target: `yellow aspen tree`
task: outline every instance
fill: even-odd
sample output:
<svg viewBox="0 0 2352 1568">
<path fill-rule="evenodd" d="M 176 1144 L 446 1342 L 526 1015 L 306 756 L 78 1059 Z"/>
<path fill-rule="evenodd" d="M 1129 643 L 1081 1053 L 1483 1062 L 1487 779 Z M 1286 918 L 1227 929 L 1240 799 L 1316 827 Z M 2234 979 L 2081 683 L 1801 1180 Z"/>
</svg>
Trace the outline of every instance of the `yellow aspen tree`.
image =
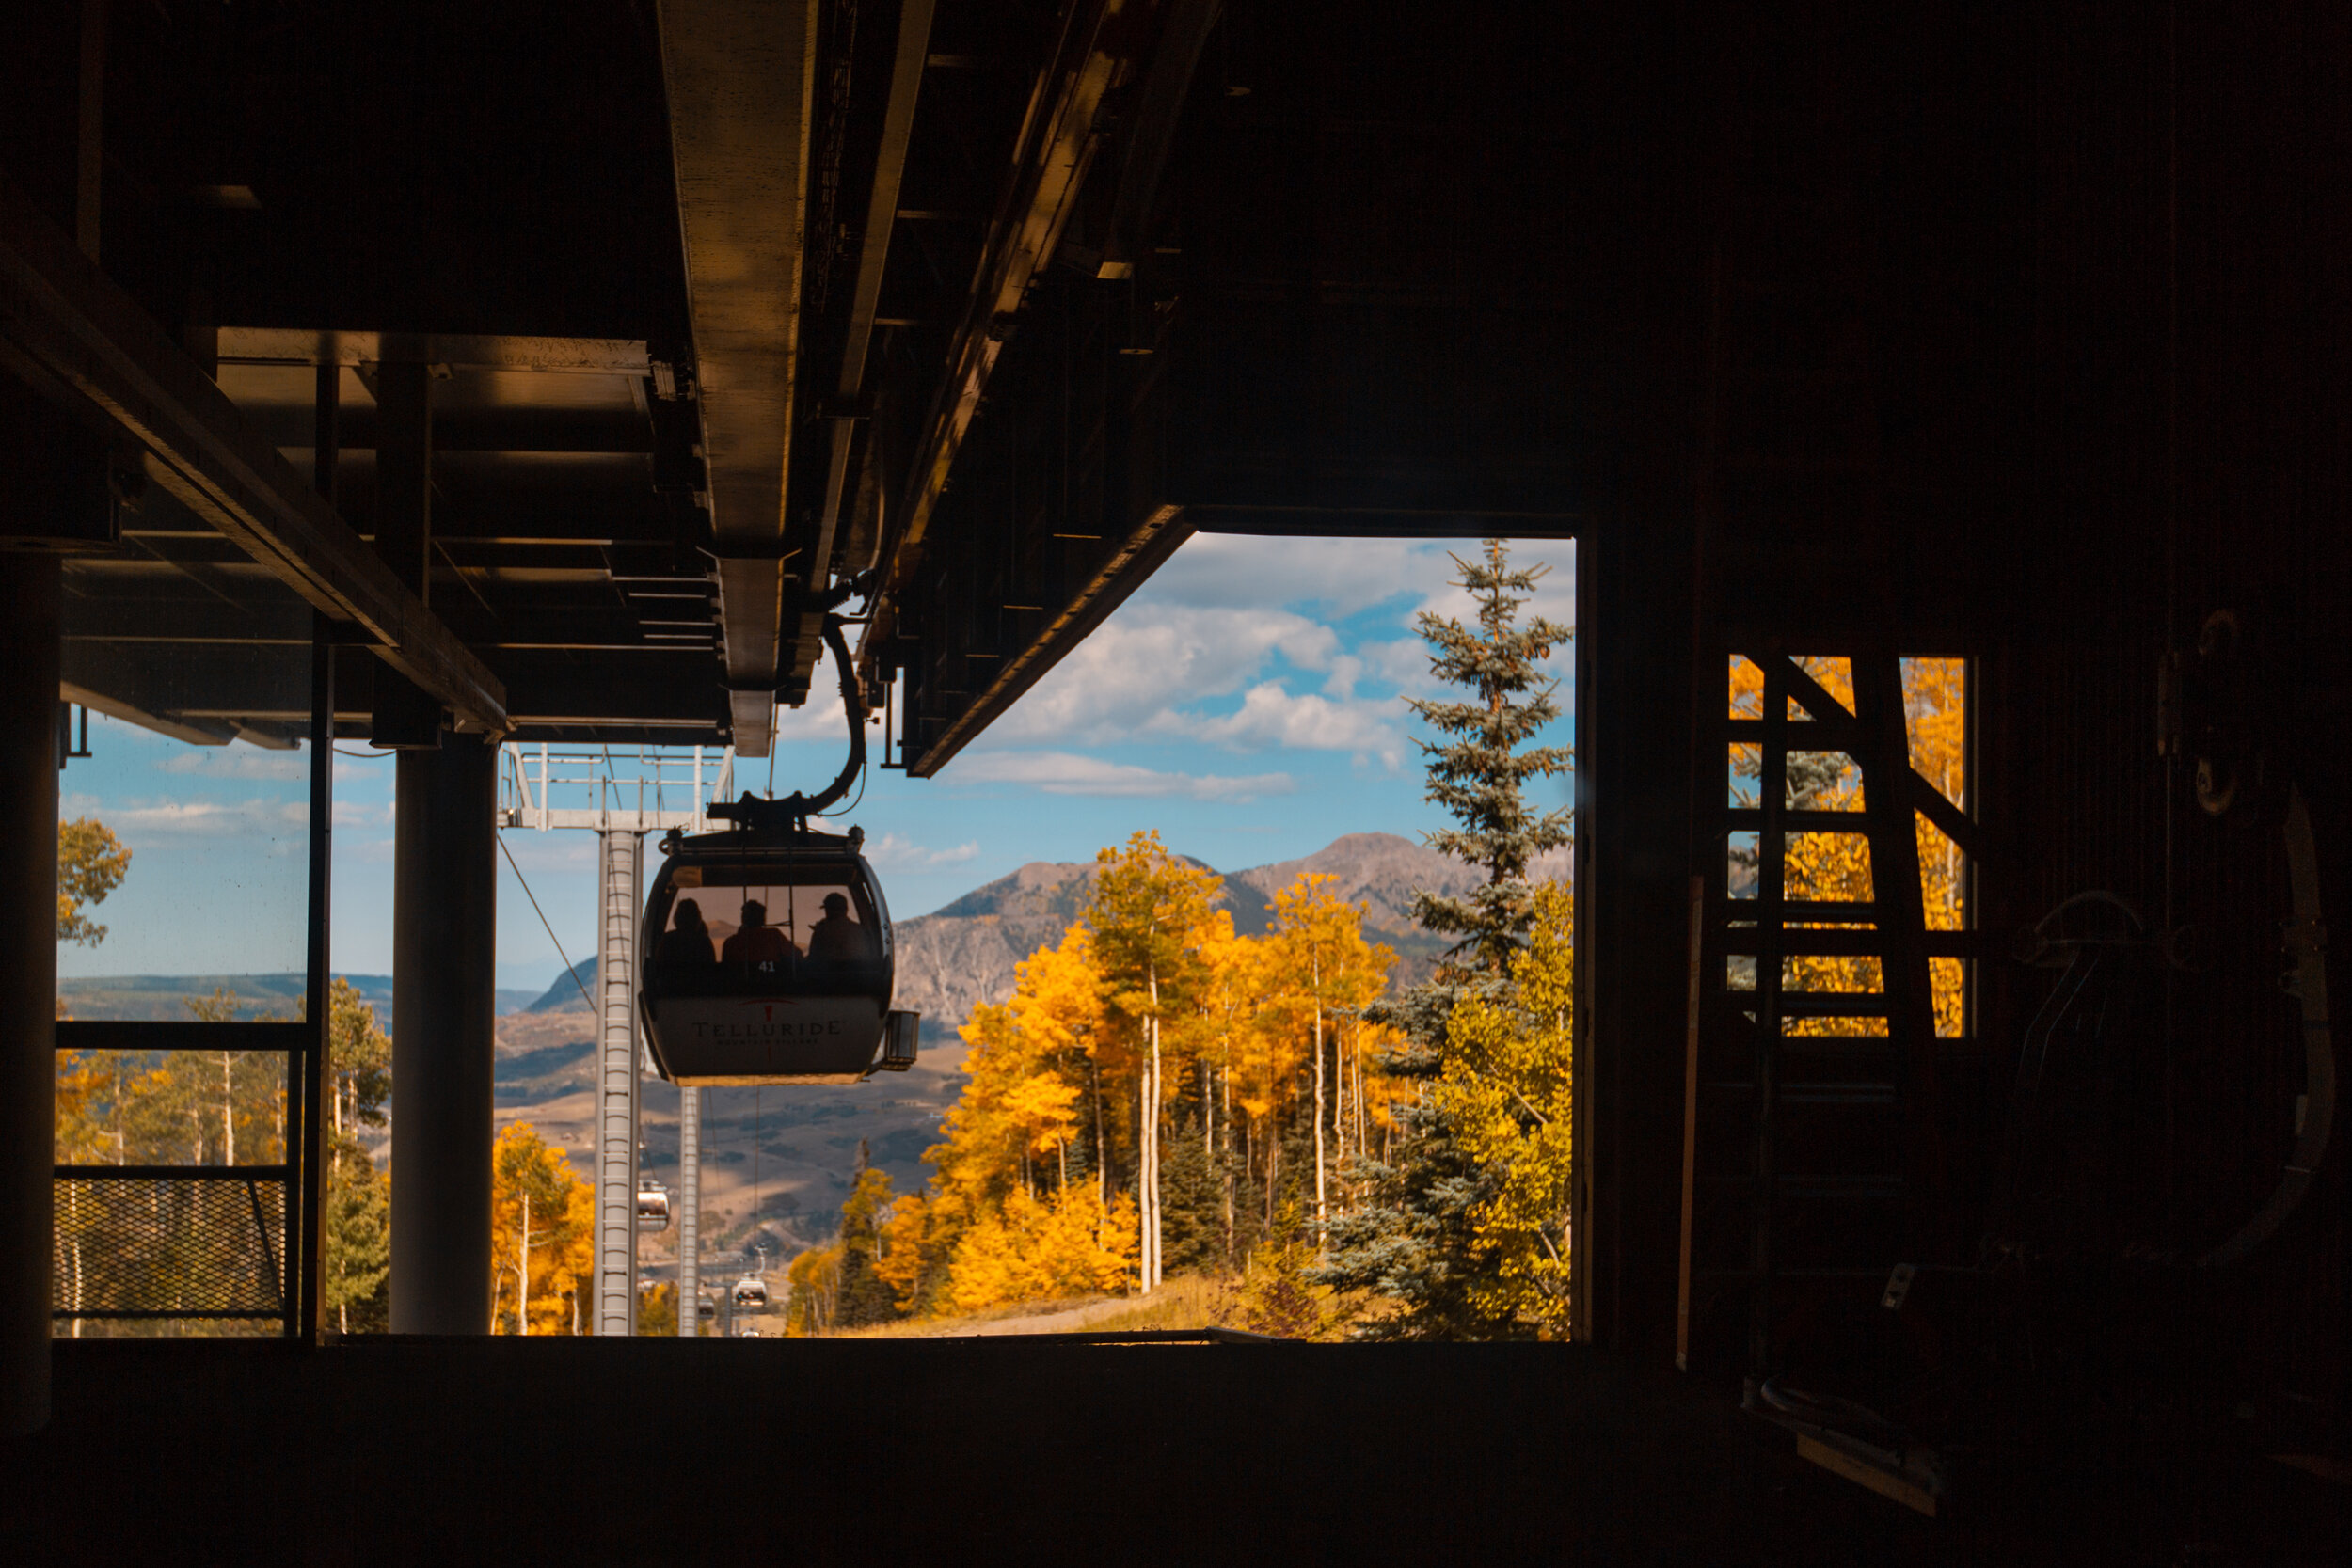
<svg viewBox="0 0 2352 1568">
<path fill-rule="evenodd" d="M 591 1185 L 575 1175 L 563 1150 L 548 1144 L 532 1124 L 518 1121 L 502 1130 L 494 1145 L 492 1211 L 493 1333 L 558 1334 L 574 1331 L 577 1294 L 592 1263 L 595 1196 Z"/>
<path fill-rule="evenodd" d="M 788 1293 L 786 1313 L 787 1337 L 812 1337 L 829 1334 L 834 1323 L 844 1249 L 838 1244 L 805 1250 L 794 1258 L 787 1272 Z"/>
<path fill-rule="evenodd" d="M 1334 1092 L 1343 1065 L 1337 1053 L 1343 1021 L 1381 993 L 1394 955 L 1366 942 L 1361 934 L 1362 911 L 1331 893 L 1332 877 L 1309 872 L 1275 895 L 1273 924 L 1265 940 L 1270 972 L 1279 977 L 1280 989 L 1265 1010 L 1277 1029 L 1286 1026 L 1309 1065 L 1308 1092 L 1314 1169 L 1314 1219 L 1319 1235 L 1329 1218 L 1330 1154 L 1327 1127 L 1336 1128 L 1338 1106 Z"/>
<path fill-rule="evenodd" d="M 1218 910 L 1205 927 L 1200 950 L 1206 969 L 1197 1002 L 1196 1054 L 1202 1102 L 1202 1141 L 1211 1170 L 1217 1172 L 1220 1194 L 1223 1249 L 1228 1268 L 1232 1265 L 1236 1238 L 1234 1179 L 1230 1154 L 1233 1139 L 1235 1069 L 1245 1059 L 1267 971 L 1261 958 L 1263 943 L 1235 932 L 1229 913 Z M 1216 1156 L 1220 1126 L 1229 1156 L 1220 1168 Z M 1244 1167 L 1248 1168 L 1246 1142 Z"/>
<path fill-rule="evenodd" d="M 1972 805 L 1965 794 L 1967 660 L 1957 658 L 1904 659 L 1902 671 L 1907 731 L 1913 769 L 1964 812 Z M 1958 846 L 1930 822 L 1924 813 L 1915 813 L 1926 923 L 1931 930 L 1959 930 L 1965 925 L 1966 862 Z M 1930 960 L 1932 997 L 1938 1036 L 1958 1037 L 1964 1027 L 1963 970 L 1960 958 L 1934 958 Z"/>
<path fill-rule="evenodd" d="M 1137 1196 L 1140 1286 L 1147 1293 L 1161 1284 L 1160 1128 L 1164 1105 L 1163 1027 L 1170 1018 L 1185 1016 L 1204 968 L 1199 948 L 1223 882 L 1215 873 L 1170 855 L 1153 832 L 1138 832 L 1123 849 L 1104 849 L 1098 857 L 1098 872 L 1085 917 L 1112 1002 L 1140 1037 L 1140 1071 L 1136 1091 Z"/>
<path fill-rule="evenodd" d="M 1106 1125 L 1104 1079 L 1107 1074 L 1115 1087 L 1134 1067 L 1134 1054 L 1113 1037 L 1104 979 L 1094 958 L 1090 932 L 1082 925 L 1073 925 L 1057 946 L 1040 950 L 1022 965 L 1010 1008 L 1035 1056 L 1078 1091 L 1087 1113 L 1078 1119 L 1089 1132 L 1097 1196 L 1103 1197 L 1112 1133 Z M 1066 1181 L 1070 1145 L 1078 1134 L 1073 1125 L 1071 1137 L 1057 1144 L 1057 1183 Z"/>
<path fill-rule="evenodd" d="M 80 817 L 58 824 L 57 940 L 94 947 L 105 938 L 107 927 L 90 922 L 83 912 L 86 905 L 102 902 L 122 882 L 134 856 L 103 824 L 91 817 Z"/>
</svg>

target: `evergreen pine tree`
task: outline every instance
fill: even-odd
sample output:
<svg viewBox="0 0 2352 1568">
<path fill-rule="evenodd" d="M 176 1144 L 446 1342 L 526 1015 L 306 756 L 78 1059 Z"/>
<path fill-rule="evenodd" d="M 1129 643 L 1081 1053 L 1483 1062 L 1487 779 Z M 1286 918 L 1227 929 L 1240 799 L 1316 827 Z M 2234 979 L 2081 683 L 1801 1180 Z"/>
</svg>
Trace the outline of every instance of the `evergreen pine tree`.
<svg viewBox="0 0 2352 1568">
<path fill-rule="evenodd" d="M 850 1195 L 843 1206 L 839 1245 L 842 1251 L 834 1324 L 845 1329 L 887 1322 L 901 1315 L 895 1291 L 874 1266 L 892 1200 L 891 1181 L 886 1172 L 871 1167 L 868 1145 L 861 1138 Z"/>
<path fill-rule="evenodd" d="M 1459 826 L 1428 835 L 1431 846 L 1485 872 L 1486 882 L 1463 896 L 1416 894 L 1414 915 L 1423 928 L 1457 939 L 1432 979 L 1366 1011 L 1368 1018 L 1398 1027 L 1406 1042 L 1384 1063 L 1384 1070 L 1425 1083 L 1444 1071 L 1450 1016 L 1468 994 L 1498 996 L 1508 987 L 1510 958 L 1526 945 L 1535 912 L 1532 863 L 1570 838 L 1569 810 L 1534 811 L 1524 799 L 1527 783 L 1569 770 L 1569 749 L 1528 744 L 1561 713 L 1541 661 L 1573 636 L 1571 628 L 1539 618 L 1518 625 L 1518 610 L 1548 567 L 1512 568 L 1505 541 L 1488 539 L 1482 559 L 1453 558 L 1479 610 L 1475 628 L 1424 611 L 1416 626 L 1432 650 L 1432 673 L 1468 693 L 1464 699 L 1410 704 L 1439 737 L 1421 743 L 1426 758 L 1427 799 L 1444 807 Z M 1512 1338 L 1518 1325 L 1491 1319 L 1473 1297 L 1483 1266 L 1470 1217 L 1493 1180 L 1469 1154 L 1448 1116 L 1423 1093 L 1399 1108 L 1401 1138 L 1391 1163 L 1365 1162 L 1366 1206 L 1329 1225 L 1330 1259 L 1310 1277 L 1343 1289 L 1371 1289 L 1400 1303 L 1403 1309 L 1366 1325 L 1366 1337 L 1433 1339 Z"/>
<path fill-rule="evenodd" d="M 1169 1130 L 1168 1151 L 1163 1157 L 1162 1186 L 1164 1269 L 1168 1275 L 1216 1272 L 1225 1265 L 1224 1198 L 1223 1174 L 1202 1143 L 1199 1120 L 1176 1122 Z"/>
</svg>

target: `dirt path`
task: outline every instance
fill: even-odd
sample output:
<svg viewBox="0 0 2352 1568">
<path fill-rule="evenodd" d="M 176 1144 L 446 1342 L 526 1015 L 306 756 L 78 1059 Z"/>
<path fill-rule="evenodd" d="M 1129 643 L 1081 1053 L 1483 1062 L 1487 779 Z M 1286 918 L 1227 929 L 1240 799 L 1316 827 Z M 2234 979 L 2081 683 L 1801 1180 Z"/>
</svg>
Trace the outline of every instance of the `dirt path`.
<svg viewBox="0 0 2352 1568">
<path fill-rule="evenodd" d="M 1136 1310 L 1151 1303 L 1150 1296 L 1114 1299 L 1057 1312 L 994 1320 L 976 1323 L 944 1324 L 935 1332 L 915 1337 L 983 1337 L 1077 1332 L 1091 1323 Z"/>
</svg>

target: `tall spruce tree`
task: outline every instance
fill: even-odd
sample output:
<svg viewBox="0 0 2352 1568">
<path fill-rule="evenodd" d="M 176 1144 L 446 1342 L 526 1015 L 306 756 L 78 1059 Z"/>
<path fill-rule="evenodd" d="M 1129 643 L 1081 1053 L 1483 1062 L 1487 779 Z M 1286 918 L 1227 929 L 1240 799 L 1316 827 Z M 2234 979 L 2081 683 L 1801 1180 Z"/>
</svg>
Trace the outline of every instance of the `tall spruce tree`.
<svg viewBox="0 0 2352 1568">
<path fill-rule="evenodd" d="M 838 1327 L 858 1327 L 887 1322 L 901 1315 L 893 1290 L 874 1267 L 893 1199 L 888 1173 L 871 1166 L 867 1141 L 860 1139 L 850 1196 L 844 1203 L 839 1245 L 842 1252 L 834 1323 Z"/>
<path fill-rule="evenodd" d="M 1525 945 L 1536 913 L 1532 863 L 1570 838 L 1571 813 L 1533 809 L 1524 796 L 1528 783 L 1570 770 L 1570 749 L 1530 744 L 1561 712 L 1542 661 L 1572 639 L 1572 628 L 1537 617 L 1519 625 L 1518 611 L 1549 567 L 1512 568 L 1505 541 L 1489 538 L 1480 559 L 1453 558 L 1478 611 L 1475 627 L 1424 611 L 1416 626 L 1430 646 L 1432 673 L 1467 694 L 1458 701 L 1415 701 L 1410 705 L 1439 737 L 1423 743 L 1429 800 L 1444 807 L 1458 825 L 1427 836 L 1432 847 L 1485 872 L 1485 882 L 1459 897 L 1417 892 L 1413 914 L 1422 928 L 1456 939 L 1432 979 L 1366 1011 L 1369 1018 L 1398 1027 L 1406 1042 L 1383 1064 L 1386 1071 L 1428 1082 L 1447 1067 L 1448 1022 L 1460 1000 L 1474 994 L 1499 998 L 1510 985 L 1510 960 Z M 1477 1244 L 1471 1212 L 1488 1196 L 1494 1179 L 1469 1153 L 1449 1116 L 1423 1092 L 1398 1109 L 1402 1136 L 1390 1163 L 1365 1162 L 1366 1205 L 1329 1225 L 1330 1257 L 1310 1277 L 1346 1289 L 1371 1289 L 1398 1302 L 1403 1310 L 1376 1319 L 1361 1331 L 1370 1338 L 1443 1339 L 1518 1337 L 1526 1330 L 1481 1307 L 1475 1287 L 1491 1265 Z"/>
</svg>

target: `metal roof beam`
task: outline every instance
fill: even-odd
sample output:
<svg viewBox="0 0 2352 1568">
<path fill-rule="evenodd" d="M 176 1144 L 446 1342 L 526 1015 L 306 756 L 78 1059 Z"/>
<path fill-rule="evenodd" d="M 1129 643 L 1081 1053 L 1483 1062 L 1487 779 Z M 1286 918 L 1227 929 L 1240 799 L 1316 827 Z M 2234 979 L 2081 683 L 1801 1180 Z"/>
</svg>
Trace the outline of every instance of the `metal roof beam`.
<svg viewBox="0 0 2352 1568">
<path fill-rule="evenodd" d="M 695 368 L 723 625 L 723 659 L 736 751 L 744 757 L 765 756 L 771 743 L 787 569 L 784 505 L 798 363 L 809 117 L 815 52 L 814 4 L 755 4 L 747 0 L 660 0 L 658 11 L 696 364 Z"/>
<path fill-rule="evenodd" d="M 501 335 L 464 335 L 226 326 L 218 329 L 218 357 L 222 363 L 364 366 L 389 362 L 421 362 L 466 369 L 644 376 L 651 373 L 648 347 L 644 341 Z"/>
<path fill-rule="evenodd" d="M 193 360 L 11 182 L 0 179 L 0 332 L 12 368 L 27 378 L 84 397 L 145 449 L 149 476 L 333 620 L 358 622 L 392 665 L 474 727 L 500 734 L 507 727 L 503 689 L 497 680 L 304 480 Z"/>
<path fill-rule="evenodd" d="M 1066 11 L 1051 59 L 1038 78 L 964 313 L 949 343 L 945 373 L 936 388 L 882 552 L 885 582 L 861 646 L 860 661 L 895 633 L 895 598 L 908 589 L 934 508 L 1033 278 L 1060 246 L 1101 139 L 1097 128 L 1106 94 L 1129 80 L 1158 39 L 1159 0 L 1079 0 Z"/>
<path fill-rule="evenodd" d="M 869 346 L 875 325 L 904 171 L 932 24 L 933 0 L 902 0 L 887 95 L 864 226 L 848 325 L 834 388 L 836 400 L 830 431 L 830 448 L 809 577 L 811 587 L 823 588 L 833 561 L 865 388 Z M 804 691 L 819 651 L 824 610 L 811 608 L 800 615 L 791 667 L 785 673 L 787 686 Z"/>
</svg>

